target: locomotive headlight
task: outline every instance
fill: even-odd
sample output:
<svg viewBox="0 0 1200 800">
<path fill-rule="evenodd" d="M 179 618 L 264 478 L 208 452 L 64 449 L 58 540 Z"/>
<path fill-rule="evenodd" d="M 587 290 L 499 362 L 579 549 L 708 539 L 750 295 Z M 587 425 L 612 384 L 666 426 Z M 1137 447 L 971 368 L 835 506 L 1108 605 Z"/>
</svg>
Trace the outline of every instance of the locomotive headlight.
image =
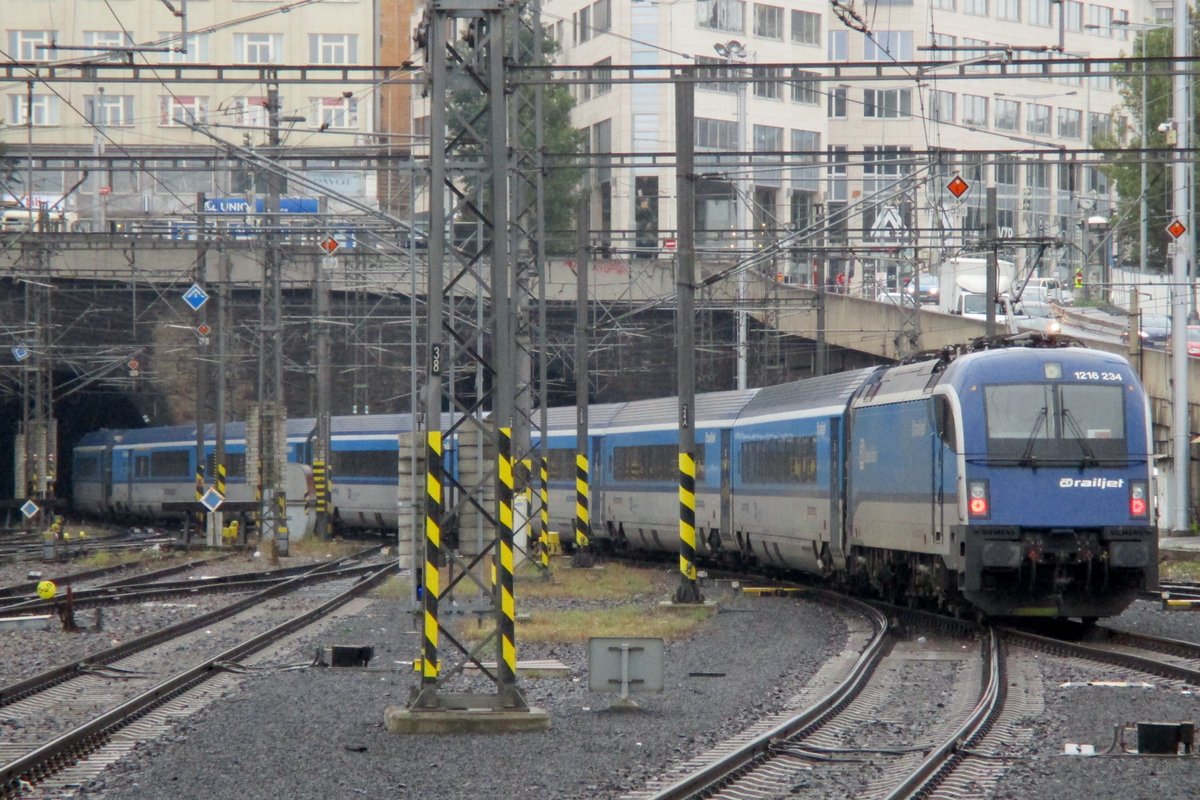
<svg viewBox="0 0 1200 800">
<path fill-rule="evenodd" d="M 987 518 L 990 514 L 990 503 L 988 495 L 988 481 L 979 480 L 968 482 L 968 513 L 971 518 Z"/>
<path fill-rule="evenodd" d="M 1141 518 L 1148 518 L 1149 514 L 1148 485 L 1146 481 L 1130 481 L 1129 508 L 1130 517 Z"/>
</svg>

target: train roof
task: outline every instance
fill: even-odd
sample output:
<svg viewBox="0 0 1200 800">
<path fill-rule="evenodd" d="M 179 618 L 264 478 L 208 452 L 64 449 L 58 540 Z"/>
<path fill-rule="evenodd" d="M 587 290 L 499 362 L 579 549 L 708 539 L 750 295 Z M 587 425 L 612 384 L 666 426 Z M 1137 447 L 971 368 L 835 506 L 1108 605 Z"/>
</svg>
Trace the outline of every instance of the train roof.
<svg viewBox="0 0 1200 800">
<path fill-rule="evenodd" d="M 574 434 L 576 430 L 577 410 L 576 405 L 547 408 L 547 428 L 550 435 Z M 608 426 L 615 415 L 619 413 L 628 403 L 618 403 L 588 404 L 588 426 L 590 431 L 599 432 Z M 532 415 L 535 422 L 539 419 L 539 413 L 536 409 Z M 539 432 L 535 431 L 533 435 L 537 437 Z"/>
<path fill-rule="evenodd" d="M 336 416 L 332 417 L 330 428 L 332 435 L 390 434 L 406 433 L 413 431 L 413 419 L 411 414 L 378 414 L 376 415 L 358 415 Z"/>
<path fill-rule="evenodd" d="M 115 442 L 118 435 L 121 431 L 110 429 L 102 429 L 102 430 L 90 432 L 82 436 L 77 442 L 76 447 L 98 447 L 107 446 Z"/>
<path fill-rule="evenodd" d="M 679 415 L 677 396 L 626 403 L 608 424 L 608 430 L 627 430 L 677 427 Z M 710 426 L 732 425 L 744 408 L 760 390 L 759 389 L 726 391 L 697 394 L 694 418 L 697 425 L 706 424 Z"/>
<path fill-rule="evenodd" d="M 124 446 L 140 444 L 177 443 L 194 443 L 196 438 L 196 427 L 193 423 L 189 425 L 163 426 L 120 431 L 114 439 L 117 446 Z"/>
<path fill-rule="evenodd" d="M 856 391 L 878 371 L 879 367 L 869 367 L 762 388 L 745 407 L 740 414 L 739 421 L 824 408 L 845 408 Z"/>
</svg>

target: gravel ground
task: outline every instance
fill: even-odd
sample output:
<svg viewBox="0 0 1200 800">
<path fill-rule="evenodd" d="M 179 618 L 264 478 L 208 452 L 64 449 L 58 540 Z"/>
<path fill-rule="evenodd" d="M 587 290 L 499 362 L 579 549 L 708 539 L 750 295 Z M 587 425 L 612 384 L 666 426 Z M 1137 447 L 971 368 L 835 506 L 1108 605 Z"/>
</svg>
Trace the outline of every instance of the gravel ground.
<svg viewBox="0 0 1200 800">
<path fill-rule="evenodd" d="M 707 588 L 705 594 L 721 601 L 721 611 L 691 640 L 667 644 L 665 693 L 638 696 L 641 712 L 619 713 L 608 710 L 614 696 L 588 692 L 584 646 L 518 646 L 521 659 L 558 658 L 570 668 L 571 677 L 527 677 L 519 683 L 529 703 L 551 714 L 549 732 L 504 735 L 402 736 L 386 734 L 382 721 L 385 707 L 405 705 L 416 678 L 405 664 L 417 653 L 418 640 L 400 602 L 378 600 L 305 644 L 301 661 L 319 644 L 368 644 L 376 650 L 369 670 L 313 669 L 247 677 L 234 697 L 189 718 L 165 738 L 145 744 L 75 795 L 80 798 L 205 798 L 235 795 L 239 800 L 376 797 L 463 800 L 503 794 L 512 800 L 611 799 L 642 786 L 665 766 L 686 760 L 748 725 L 759 714 L 779 710 L 845 642 L 846 627 L 832 611 L 795 599 L 732 596 Z M 1196 796 L 1200 784 L 1200 766 L 1192 760 L 1069 757 L 1061 755 L 1066 741 L 1108 747 L 1115 722 L 1200 719 L 1197 696 L 1183 686 L 1149 678 L 1155 689 L 1064 688 L 1066 680 L 1145 678 L 1098 666 L 1085 674 L 1060 659 L 1041 657 L 1045 713 L 1028 723 L 1034 734 L 1031 753 L 1011 763 L 991 798 L 1152 798 Z M 1200 615 L 1161 612 L 1155 603 L 1139 602 L 1108 625 L 1200 642 Z M 12 655 L 16 640 L 0 639 L 6 657 Z M 491 684 L 475 682 L 471 688 L 487 694 Z"/>
<path fill-rule="evenodd" d="M 97 609 L 84 609 L 76 613 L 75 622 L 83 629 L 73 634 L 63 634 L 57 619 L 51 618 L 44 630 L 0 631 L 0 687 L 171 625 L 199 616 L 234 602 L 235 596 L 229 593 L 213 593 L 133 605 L 129 604 L 110 606 L 102 609 L 97 630 Z M 31 572 L 41 573 L 41 577 L 62 583 L 61 577 L 87 569 L 77 563 L 55 564 L 25 563 L 0 566 L 0 587 L 27 582 Z M 199 571 L 178 573 L 164 580 L 186 580 L 190 576 L 216 576 L 259 571 L 270 568 L 261 560 L 242 555 L 206 564 Z M 92 586 L 175 565 L 181 555 L 153 559 L 140 568 L 130 568 L 78 586 Z M 286 566 L 302 563 L 305 559 L 287 559 Z"/>
<path fill-rule="evenodd" d="M 519 647 L 521 659 L 556 658 L 570 666 L 570 677 L 522 678 L 520 685 L 529 704 L 549 712 L 552 728 L 547 732 L 499 735 L 417 736 L 388 735 L 382 723 L 385 707 L 405 704 L 416 676 L 398 662 L 412 659 L 418 641 L 400 603 L 380 600 L 321 637 L 322 644 L 371 644 L 376 655 L 369 670 L 311 669 L 248 679 L 235 699 L 192 717 L 169 737 L 141 747 L 78 795 L 89 798 L 205 798 L 328 798 L 377 797 L 464 800 L 501 794 L 513 799 L 614 798 L 639 787 L 666 765 L 685 760 L 749 725 L 756 715 L 780 709 L 826 660 L 841 650 L 846 631 L 838 616 L 823 607 L 793 599 L 724 596 L 721 609 L 698 637 L 666 646 L 664 694 L 638 696 L 641 711 L 625 713 L 608 710 L 615 696 L 591 694 L 586 685 L 586 649 L 582 646 Z M 487 693 L 492 685 L 476 682 L 474 688 Z"/>
<path fill-rule="evenodd" d="M 1193 758 L 1135 757 L 1084 757 L 1063 755 L 1066 743 L 1093 744 L 1099 752 L 1109 748 L 1116 724 L 1144 721 L 1200 721 L 1200 689 L 1146 675 L 1103 666 L 1085 669 L 1060 659 L 1040 657 L 1046 707 L 1041 718 L 1029 722 L 1034 734 L 1031 754 L 1011 765 L 992 797 L 1005 800 L 1024 800 L 1028 798 L 1054 798 L 1058 800 L 1094 800 L 1101 797 L 1128 800 L 1196 797 L 1200 792 L 1200 764 Z M 1200 614 L 1189 612 L 1162 612 L 1156 603 L 1139 600 L 1121 616 L 1101 623 L 1109 627 L 1192 641 L 1200 641 Z M 1086 686 L 1064 687 L 1064 683 L 1100 680 L 1149 682 L 1154 688 L 1123 688 Z M 1136 750 L 1136 733 L 1125 734 L 1125 746 Z"/>
</svg>

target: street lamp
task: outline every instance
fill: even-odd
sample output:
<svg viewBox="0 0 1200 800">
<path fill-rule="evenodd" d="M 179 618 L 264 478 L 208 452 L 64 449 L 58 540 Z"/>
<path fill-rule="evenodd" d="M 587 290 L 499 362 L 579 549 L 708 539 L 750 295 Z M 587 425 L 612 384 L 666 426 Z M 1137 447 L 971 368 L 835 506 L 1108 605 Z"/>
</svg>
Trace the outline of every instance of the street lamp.
<svg viewBox="0 0 1200 800">
<path fill-rule="evenodd" d="M 735 248 L 738 236 L 743 236 L 749 241 L 749 224 L 746 218 L 747 205 L 744 182 L 749 172 L 748 142 L 747 95 L 748 86 L 745 80 L 737 80 L 737 117 L 738 147 L 742 151 L 737 178 L 733 181 L 734 201 Z M 748 317 L 745 305 L 746 301 L 747 277 L 745 268 L 739 267 L 737 273 L 736 294 L 737 320 L 736 369 L 736 388 L 743 391 L 748 387 Z M 742 44 L 735 39 L 714 45 L 714 52 L 728 63 L 745 63 L 749 56 Z M 740 252 L 734 258 L 741 260 Z"/>
</svg>

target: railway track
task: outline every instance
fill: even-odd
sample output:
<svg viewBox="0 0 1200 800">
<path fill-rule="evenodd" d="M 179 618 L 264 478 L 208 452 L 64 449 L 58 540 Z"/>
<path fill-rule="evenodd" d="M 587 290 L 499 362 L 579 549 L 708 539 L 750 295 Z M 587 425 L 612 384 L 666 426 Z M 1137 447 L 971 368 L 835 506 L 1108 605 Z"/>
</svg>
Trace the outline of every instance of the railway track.
<svg viewBox="0 0 1200 800">
<path fill-rule="evenodd" d="M 767 798 L 814 790 L 820 793 L 840 792 L 857 797 L 896 798 L 929 792 L 953 772 L 966 747 L 983 738 L 998 716 L 1004 697 L 1003 655 L 998 637 L 992 632 L 963 646 L 963 634 L 973 630 L 967 625 L 934 618 L 940 632 L 932 636 L 899 640 L 887 613 L 851 600 L 869 624 L 861 653 L 830 692 L 796 711 L 772 716 L 639 792 L 627 795 L 628 800 L 673 800 L 692 797 Z M 943 681 L 952 689 L 939 709 L 905 705 L 904 685 L 915 680 Z M 904 615 L 906 623 L 928 624 L 930 618 Z M 922 741 L 913 743 L 915 729 Z M 834 601 L 846 606 L 844 597 Z"/>
<path fill-rule="evenodd" d="M 129 603 L 154 601 L 203 593 L 254 592 L 277 585 L 312 570 L 311 564 L 280 569 L 164 582 L 161 578 L 170 577 L 188 566 L 178 566 L 142 575 L 135 576 L 96 587 L 72 590 L 70 603 L 75 610 Z M 65 599 L 61 595 L 51 600 L 45 600 L 35 597 L 22 597 L 0 600 L 0 615 L 56 613 Z M 331 578 L 354 575 L 371 569 L 369 565 L 352 565 L 356 561 L 381 549 L 377 546 L 348 557 L 340 575 L 330 575 Z"/>
<path fill-rule="evenodd" d="M 0 690 L 0 726 L 6 731 L 0 751 L 0 796 L 13 797 L 67 769 L 97 772 L 129 748 L 124 744 L 94 765 L 73 766 L 104 747 L 127 726 L 262 649 L 333 612 L 387 577 L 396 567 L 392 563 L 377 565 L 367 574 L 347 575 L 340 560 L 322 565 L 215 612 L 50 671 Z M 329 581 L 333 575 L 337 581 L 316 592 L 309 588 L 317 581 Z M 276 602 L 282 595 L 289 595 L 289 603 Z"/>
</svg>

